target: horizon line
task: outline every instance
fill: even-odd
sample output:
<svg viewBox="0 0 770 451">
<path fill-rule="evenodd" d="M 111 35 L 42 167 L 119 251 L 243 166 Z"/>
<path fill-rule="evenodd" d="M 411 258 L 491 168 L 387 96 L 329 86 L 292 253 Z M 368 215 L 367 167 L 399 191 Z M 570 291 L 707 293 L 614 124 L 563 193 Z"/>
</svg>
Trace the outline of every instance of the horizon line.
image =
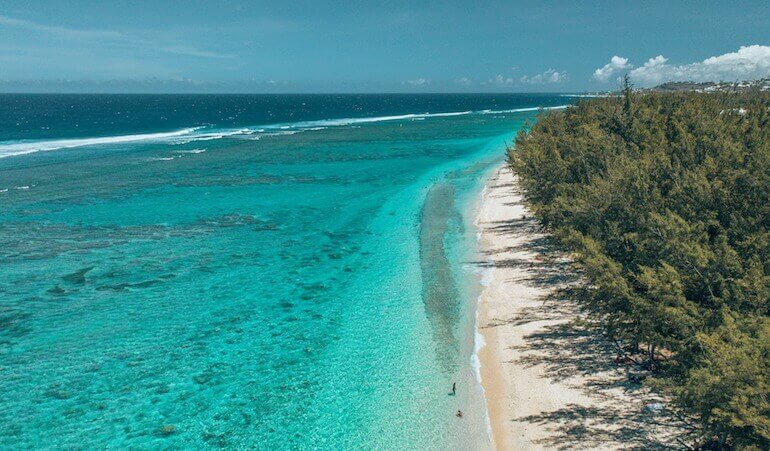
<svg viewBox="0 0 770 451">
<path fill-rule="evenodd" d="M 436 92 L 330 92 L 116 92 L 82 92 L 40 91 L 0 91 L 0 95 L 498 95 L 503 94 L 546 95 L 583 94 L 612 92 L 612 90 L 604 91 L 507 91 L 480 91 L 476 92 L 462 91 Z"/>
</svg>

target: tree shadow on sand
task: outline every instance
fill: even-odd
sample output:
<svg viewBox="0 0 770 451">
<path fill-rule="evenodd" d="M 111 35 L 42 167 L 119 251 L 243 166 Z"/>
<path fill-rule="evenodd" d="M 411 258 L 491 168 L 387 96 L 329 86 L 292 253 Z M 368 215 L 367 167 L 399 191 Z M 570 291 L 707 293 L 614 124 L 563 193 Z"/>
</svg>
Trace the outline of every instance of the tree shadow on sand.
<svg viewBox="0 0 770 451">
<path fill-rule="evenodd" d="M 583 320 L 581 314 L 574 301 L 565 296 L 570 290 L 557 290 L 545 297 L 542 308 L 528 311 L 519 321 L 548 321 L 561 317 L 576 318 L 571 321 L 541 326 L 536 332 L 526 336 L 524 344 L 510 348 L 515 357 L 510 363 L 530 367 L 539 366 L 549 380 L 574 387 L 590 398 L 599 402 L 601 407 L 572 404 L 557 410 L 515 419 L 511 421 L 530 423 L 548 428 L 550 435 L 539 442 L 543 446 L 561 449 L 580 449 L 588 447 L 620 447 L 634 449 L 677 449 L 676 438 L 681 435 L 684 425 L 669 411 L 652 412 L 644 408 L 646 404 L 661 401 L 646 388 L 629 380 L 629 373 L 639 373 L 638 369 L 615 363 L 616 349 L 614 344 Z"/>
<path fill-rule="evenodd" d="M 637 412 L 630 412 L 626 409 L 612 406 L 594 407 L 587 407 L 576 404 L 568 404 L 565 408 L 521 418 L 517 421 L 523 421 L 546 428 L 551 434 L 547 437 L 534 442 L 544 447 L 560 450 L 594 448 L 616 448 L 650 450 L 677 449 L 673 444 L 663 442 L 649 432 L 654 429 L 667 426 L 662 418 L 653 418 Z"/>
<path fill-rule="evenodd" d="M 538 291 L 538 304 L 521 310 L 513 317 L 497 318 L 483 327 L 520 326 L 537 322 L 536 331 L 525 336 L 523 344 L 509 348 L 512 359 L 508 363 L 529 367 L 539 367 L 550 381 L 575 388 L 594 401 L 588 406 L 569 404 L 556 410 L 512 419 L 517 425 L 530 424 L 548 432 L 547 436 L 534 443 L 547 448 L 561 449 L 610 448 L 645 449 L 666 449 L 681 448 L 676 441 L 682 426 L 668 411 L 651 412 L 644 408 L 646 403 L 657 402 L 657 398 L 640 385 L 629 381 L 628 374 L 637 370 L 615 362 L 616 347 L 588 322 L 573 294 L 580 283 L 579 275 L 571 263 L 556 250 L 552 241 L 533 218 L 523 217 L 509 221 L 499 221 L 482 224 L 486 231 L 514 236 L 513 245 L 487 252 L 476 265 L 483 267 L 514 268 L 515 282 Z M 516 257 L 508 257 L 512 252 Z"/>
</svg>

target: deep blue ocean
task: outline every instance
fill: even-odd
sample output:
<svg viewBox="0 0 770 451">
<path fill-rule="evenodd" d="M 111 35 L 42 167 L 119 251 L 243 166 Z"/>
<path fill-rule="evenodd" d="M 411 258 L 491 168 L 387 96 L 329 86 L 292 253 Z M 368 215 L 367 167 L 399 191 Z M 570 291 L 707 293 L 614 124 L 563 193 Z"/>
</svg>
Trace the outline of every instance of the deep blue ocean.
<svg viewBox="0 0 770 451">
<path fill-rule="evenodd" d="M 538 107 L 561 107 L 572 100 L 556 95 L 489 94 L 479 95 L 0 95 L 0 448 L 88 448 L 433 449 L 490 447 L 485 406 L 474 363 L 474 319 L 480 269 L 475 266 L 474 210 L 485 179 L 504 159 L 505 146 L 538 114 Z M 458 395 L 447 395 L 455 381 Z"/>
</svg>

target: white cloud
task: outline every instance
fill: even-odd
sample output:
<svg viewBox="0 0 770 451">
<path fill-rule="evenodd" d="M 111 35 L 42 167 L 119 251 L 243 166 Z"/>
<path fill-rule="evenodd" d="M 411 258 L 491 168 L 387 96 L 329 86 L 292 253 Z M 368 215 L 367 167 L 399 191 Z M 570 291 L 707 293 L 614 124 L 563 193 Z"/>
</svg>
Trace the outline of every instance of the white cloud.
<svg viewBox="0 0 770 451">
<path fill-rule="evenodd" d="M 629 70 L 629 75 L 633 82 L 641 86 L 652 86 L 671 81 L 691 81 L 695 82 L 722 81 L 738 81 L 770 77 L 770 46 L 759 45 L 741 46 L 737 51 L 707 58 L 703 61 L 679 65 L 669 64 L 668 59 L 661 54 L 647 60 L 642 66 Z M 594 72 L 594 78 L 599 81 L 606 82 L 616 73 L 624 70 L 633 68 L 628 59 L 615 55 L 610 62 Z"/>
<path fill-rule="evenodd" d="M 548 69 L 542 73 L 533 76 L 529 76 L 525 75 L 520 78 L 521 83 L 536 84 L 552 84 L 561 83 L 567 80 L 567 75 L 564 71 L 560 72 L 553 69 Z"/>
<path fill-rule="evenodd" d="M 473 80 L 467 77 L 462 77 L 460 78 L 455 80 L 455 83 L 462 86 L 470 86 L 474 84 Z"/>
<path fill-rule="evenodd" d="M 514 84 L 514 79 L 511 77 L 506 77 L 501 74 L 497 74 L 494 78 L 489 80 L 489 84 L 493 84 L 501 86 L 510 86 Z"/>
<path fill-rule="evenodd" d="M 95 29 L 80 29 L 48 25 L 36 22 L 0 15 L 0 27 L 9 27 L 22 29 L 37 33 L 45 34 L 68 40 L 86 41 L 147 49 L 166 53 L 205 58 L 234 58 L 232 54 L 223 54 L 211 51 L 198 49 L 187 45 L 159 45 L 157 39 L 126 34 L 119 31 Z"/>
<path fill-rule="evenodd" d="M 681 65 L 671 65 L 667 63 L 667 59 L 660 55 L 647 61 L 642 67 L 632 70 L 629 74 L 633 81 L 641 85 L 654 85 L 670 81 L 692 81 L 696 82 L 719 81 L 737 81 L 761 78 L 770 76 L 770 46 L 753 45 L 740 47 L 738 51 L 711 57 L 699 62 Z"/>
<path fill-rule="evenodd" d="M 610 62 L 605 65 L 601 68 L 596 69 L 593 76 L 597 80 L 603 82 L 607 82 L 613 74 L 634 67 L 630 64 L 628 59 L 616 55 L 611 58 Z"/>
<path fill-rule="evenodd" d="M 26 29 L 35 32 L 53 34 L 63 38 L 82 39 L 103 39 L 120 38 L 124 36 L 120 33 L 115 31 L 105 30 L 82 30 L 56 26 L 51 26 L 25 20 L 13 18 L 8 16 L 0 15 L 0 25 Z"/>
<path fill-rule="evenodd" d="M 235 55 L 231 54 L 227 54 L 204 50 L 197 49 L 193 47 L 181 45 L 170 46 L 160 47 L 159 50 L 168 53 L 180 55 L 204 58 L 235 58 Z"/>
<path fill-rule="evenodd" d="M 431 80 L 423 78 L 416 78 L 418 79 L 407 80 L 402 83 L 405 84 L 413 86 L 423 86 L 431 84 Z"/>
</svg>

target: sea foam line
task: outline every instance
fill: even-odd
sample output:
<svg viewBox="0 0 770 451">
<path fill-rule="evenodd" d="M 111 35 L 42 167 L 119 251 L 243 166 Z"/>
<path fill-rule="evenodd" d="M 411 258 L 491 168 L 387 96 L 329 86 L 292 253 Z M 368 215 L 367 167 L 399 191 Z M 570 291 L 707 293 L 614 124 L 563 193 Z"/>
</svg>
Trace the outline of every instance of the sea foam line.
<svg viewBox="0 0 770 451">
<path fill-rule="evenodd" d="M 484 110 L 478 113 L 483 114 L 501 114 L 505 113 L 526 112 L 536 111 L 543 110 L 554 110 L 565 109 L 571 105 L 558 105 L 560 106 L 544 107 L 530 107 L 513 109 L 503 110 Z"/>
<path fill-rule="evenodd" d="M 471 365 L 476 379 L 481 391 L 485 416 L 485 424 L 488 436 L 494 444 L 494 437 L 487 398 L 482 379 L 480 353 L 486 344 L 484 337 L 479 328 L 481 303 L 485 292 L 491 284 L 493 280 L 493 267 L 476 268 L 481 274 L 480 281 L 481 289 L 476 300 L 474 316 L 474 334 L 473 349 L 471 359 Z M 473 222 L 476 229 L 476 247 L 480 250 L 482 237 L 483 239 L 481 220 L 481 211 L 483 203 L 487 196 L 488 192 L 488 182 L 483 185 L 480 195 L 481 200 L 476 209 Z"/>
<path fill-rule="evenodd" d="M 192 127 L 170 132 L 113 136 L 94 138 L 68 139 L 61 140 L 39 141 L 25 141 L 0 144 L 0 158 L 25 154 L 43 151 L 48 151 L 69 148 L 88 146 L 110 144 L 127 143 L 143 141 L 161 140 L 190 134 L 201 127 Z"/>
<path fill-rule="evenodd" d="M 491 110 L 432 113 L 414 113 L 399 115 L 353 118 L 346 118 L 276 124 L 253 127 L 212 130 L 200 130 L 204 127 L 192 127 L 170 132 L 73 139 L 34 141 L 12 141 L 0 142 L 0 158 L 22 155 L 42 151 L 49 151 L 69 148 L 149 141 L 164 141 L 179 145 L 199 141 L 217 140 L 228 137 L 257 140 L 263 137 L 288 135 L 306 131 L 323 130 L 330 127 L 339 127 L 370 123 L 405 120 L 422 120 L 428 118 L 461 116 L 475 114 L 502 114 L 567 108 L 569 104 L 550 107 L 531 107 L 502 110 Z"/>
<path fill-rule="evenodd" d="M 206 149 L 196 148 L 197 149 L 183 150 L 177 150 L 173 151 L 173 153 L 180 154 L 197 154 L 206 152 Z"/>
<path fill-rule="evenodd" d="M 256 129 L 246 129 L 232 130 L 219 133 L 212 133 L 192 136 L 188 139 L 181 140 L 180 144 L 200 140 L 218 139 L 224 137 L 236 137 L 240 135 L 255 135 L 246 139 L 257 139 L 268 136 L 277 136 L 293 134 L 304 131 L 313 131 L 324 130 L 331 127 L 338 127 L 362 124 L 404 120 L 420 120 L 428 118 L 461 116 L 475 114 L 498 114 L 567 108 L 569 104 L 550 107 L 532 107 L 503 110 L 494 110 L 469 111 L 437 113 L 414 113 L 398 115 L 356 118 L 344 118 L 294 122 L 260 126 Z"/>
</svg>

